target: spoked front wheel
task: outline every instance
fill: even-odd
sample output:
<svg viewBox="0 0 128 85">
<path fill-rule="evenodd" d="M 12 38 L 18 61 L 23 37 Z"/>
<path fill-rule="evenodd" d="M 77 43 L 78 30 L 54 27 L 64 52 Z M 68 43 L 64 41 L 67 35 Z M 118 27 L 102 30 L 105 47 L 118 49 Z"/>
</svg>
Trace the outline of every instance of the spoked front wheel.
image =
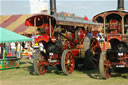
<svg viewBox="0 0 128 85">
<path fill-rule="evenodd" d="M 110 78 L 111 74 L 111 63 L 109 59 L 107 59 L 106 52 L 107 51 L 103 52 L 102 52 L 100 56 L 99 68 L 100 74 L 103 79 L 107 79 Z"/>
<path fill-rule="evenodd" d="M 35 55 L 34 56 L 33 64 L 34 68 L 34 72 L 38 75 L 42 75 L 46 73 L 47 71 L 47 67 L 49 66 L 44 65 L 43 60 L 44 62 L 44 56 L 40 54 L 40 51 L 36 51 Z"/>
<path fill-rule="evenodd" d="M 74 56 L 73 56 L 71 51 L 69 50 L 64 50 L 64 51 L 61 58 L 61 64 L 62 70 L 64 73 L 64 74 L 68 75 L 72 73 L 74 69 L 75 65 L 75 63 Z"/>
</svg>

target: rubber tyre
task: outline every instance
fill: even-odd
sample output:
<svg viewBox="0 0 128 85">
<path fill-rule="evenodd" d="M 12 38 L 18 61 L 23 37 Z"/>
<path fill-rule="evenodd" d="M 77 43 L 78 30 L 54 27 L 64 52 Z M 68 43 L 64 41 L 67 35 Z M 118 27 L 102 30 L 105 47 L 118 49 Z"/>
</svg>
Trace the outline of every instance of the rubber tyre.
<svg viewBox="0 0 128 85">
<path fill-rule="evenodd" d="M 111 76 L 107 76 L 106 72 L 105 71 L 104 63 L 106 58 L 105 59 L 106 55 L 106 51 L 103 51 L 100 56 L 99 66 L 99 70 L 100 74 L 103 79 L 107 79 Z M 111 75 L 111 73 L 109 71 L 109 75 Z M 110 67 L 109 70 L 110 71 Z"/>
<path fill-rule="evenodd" d="M 57 65 L 56 66 L 59 71 L 63 70 L 62 69 L 60 64 L 59 64 Z"/>
<path fill-rule="evenodd" d="M 83 67 L 86 69 L 90 69 L 90 65 L 89 58 L 88 54 L 87 54 L 90 47 L 90 43 L 91 41 L 89 37 L 86 37 L 84 40 L 83 44 L 84 46 L 84 58 L 85 56 L 83 64 L 85 65 Z"/>
<path fill-rule="evenodd" d="M 75 67 L 75 60 L 73 56 L 71 51 L 69 50 L 64 50 L 63 54 L 62 52 L 61 62 L 61 66 L 62 70 L 66 76 L 67 75 L 73 74 L 72 73 Z M 65 65 L 66 61 L 67 56 L 65 56 L 69 53 L 72 57 L 72 60 L 70 60 L 71 64 L 71 71 L 69 70 L 68 72 L 67 68 L 70 68 L 68 67 L 66 68 L 66 63 Z M 70 58 L 71 58 L 71 57 L 70 56 Z"/>
<path fill-rule="evenodd" d="M 47 66 L 42 65 L 42 66 L 40 66 L 41 67 L 42 67 L 43 71 L 44 72 L 39 71 L 39 67 L 39 65 L 38 60 L 40 55 L 40 51 L 38 50 L 36 50 L 36 54 L 34 56 L 33 63 L 34 71 L 36 75 L 42 75 L 46 73 L 47 71 Z M 40 59 L 43 61 L 41 57 Z"/>
</svg>

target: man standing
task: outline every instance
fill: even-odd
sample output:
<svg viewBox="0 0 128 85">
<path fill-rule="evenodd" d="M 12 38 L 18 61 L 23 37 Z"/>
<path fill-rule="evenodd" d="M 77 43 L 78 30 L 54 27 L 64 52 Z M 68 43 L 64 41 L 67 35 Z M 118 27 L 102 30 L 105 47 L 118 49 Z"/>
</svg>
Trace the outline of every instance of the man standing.
<svg viewBox="0 0 128 85">
<path fill-rule="evenodd" d="M 7 55 L 9 52 L 9 43 L 5 43 L 5 48 Z"/>
<path fill-rule="evenodd" d="M 11 56 L 14 56 L 15 52 L 15 43 L 13 41 L 11 44 Z"/>
<path fill-rule="evenodd" d="M 92 32 L 92 28 L 87 28 L 87 37 L 92 38 L 93 37 Z"/>
</svg>

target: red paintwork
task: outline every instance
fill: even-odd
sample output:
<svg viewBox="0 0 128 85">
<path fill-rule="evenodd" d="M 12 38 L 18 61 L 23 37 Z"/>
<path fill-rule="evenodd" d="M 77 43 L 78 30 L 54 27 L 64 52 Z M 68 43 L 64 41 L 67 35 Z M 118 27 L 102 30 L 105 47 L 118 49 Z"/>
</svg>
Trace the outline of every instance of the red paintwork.
<svg viewBox="0 0 128 85">
<path fill-rule="evenodd" d="M 101 45 L 99 45 L 97 40 L 95 39 L 94 38 L 90 45 L 91 49 L 95 52 L 96 52 L 96 49 L 101 47 L 99 46 Z"/>
<path fill-rule="evenodd" d="M 52 55 L 54 56 L 50 56 L 49 55 L 50 59 L 54 60 L 58 60 L 56 59 L 60 56 L 57 54 Z"/>
<path fill-rule="evenodd" d="M 120 42 L 122 38 L 123 37 L 119 34 L 107 34 L 107 41 L 110 41 L 112 39 L 118 39 Z"/>
<path fill-rule="evenodd" d="M 125 63 L 111 63 L 114 65 L 125 65 Z"/>
<path fill-rule="evenodd" d="M 128 58 L 128 55 L 126 53 L 122 56 L 118 56 L 118 58 L 117 59 L 121 61 L 119 62 L 115 62 L 112 64 L 117 65 L 128 65 L 126 62 Z"/>
<path fill-rule="evenodd" d="M 89 20 L 87 16 L 86 17 L 85 15 L 84 20 Z"/>
<path fill-rule="evenodd" d="M 83 28 L 79 27 L 81 28 L 76 27 L 78 23 L 76 25 L 72 24 L 68 27 L 74 26 L 75 27 L 71 30 L 75 30 L 75 28 L 78 28 L 77 31 L 78 29 L 77 33 L 78 33 L 77 35 L 75 31 L 75 33 L 73 32 L 69 32 L 69 30 L 67 30 L 67 31 L 64 35 L 64 37 L 66 37 L 69 39 L 62 39 L 63 46 L 62 51 L 69 49 L 72 51 L 70 52 L 68 52 L 65 57 L 65 68 L 70 75 L 73 72 L 75 63 L 74 57 L 80 57 L 80 49 L 84 48 L 83 43 L 84 40 L 86 36 L 87 32 L 88 31 L 83 30 Z M 41 35 L 36 38 L 36 42 L 38 43 L 40 41 L 45 41 L 47 43 L 49 42 L 50 36 L 50 30 L 49 21 L 48 23 L 49 18 L 53 18 L 53 17 L 45 15 L 37 15 L 39 16 L 34 16 L 28 19 L 27 20 L 25 24 L 28 26 L 36 26 L 38 30 L 39 28 L 40 30 L 41 31 L 44 31 L 44 28 L 46 33 L 43 34 L 43 32 L 42 33 L 42 35 Z M 43 62 L 38 64 L 49 66 L 47 65 L 56 66 L 58 64 L 60 64 L 60 62 L 62 55 L 58 54 L 55 54 L 51 56 L 46 56 L 48 57 L 46 61 L 41 61 Z M 53 29 L 54 25 L 55 24 L 51 23 L 52 24 L 51 29 L 51 38 L 52 42 L 55 42 L 57 38 L 54 36 L 53 35 Z M 59 23 L 61 24 L 69 23 L 67 22 L 56 21 L 58 25 L 56 25 L 56 28 L 59 24 Z M 51 60 L 58 60 L 55 62 L 48 62 Z M 66 28 L 65 24 L 64 26 L 63 24 L 62 27 L 65 26 L 64 29 L 65 28 L 67 29 L 69 28 Z M 83 19 L 88 20 L 88 18 L 86 17 Z M 65 16 L 68 14 L 64 13 Z M 33 21 L 36 21 L 36 24 L 34 24 L 35 22 Z M 53 19 L 52 22 L 55 22 Z M 77 44 L 77 46 L 75 45 L 73 44 Z M 40 32 L 38 32 L 40 33 L 42 32 Z M 67 64 L 68 62 L 68 66 Z"/>
<path fill-rule="evenodd" d="M 74 57 L 71 52 L 68 52 L 65 57 L 65 64 L 66 72 L 67 70 L 68 74 L 71 74 L 73 71 L 75 67 L 75 62 Z M 70 59 L 70 64 L 69 62 Z"/>
<path fill-rule="evenodd" d="M 75 34 L 73 33 L 71 33 L 72 39 L 76 38 L 75 37 Z"/>
<path fill-rule="evenodd" d="M 99 31 L 94 31 L 93 34 L 93 36 L 97 37 L 97 33 L 99 33 Z"/>
<path fill-rule="evenodd" d="M 39 71 L 41 75 L 45 74 L 47 71 L 47 70 L 44 66 L 46 63 L 42 61 L 41 60 L 38 64 Z M 42 67 L 42 68 L 41 69 L 41 67 Z"/>
<path fill-rule="evenodd" d="M 106 51 L 108 48 L 109 50 L 111 46 L 109 42 L 104 42 L 106 41 L 103 42 L 99 42 L 100 47 L 102 51 Z"/>
<path fill-rule="evenodd" d="M 8 57 L 11 56 L 11 53 L 8 53 L 7 55 Z M 16 53 L 13 55 L 16 56 Z"/>
<path fill-rule="evenodd" d="M 79 56 L 80 50 L 78 49 L 73 49 L 71 50 L 73 55 L 74 56 Z"/>
<path fill-rule="evenodd" d="M 25 23 L 26 26 L 33 26 L 33 24 L 29 21 L 27 20 Z"/>
<path fill-rule="evenodd" d="M 56 41 L 56 37 L 54 36 L 51 37 L 52 42 L 55 42 Z"/>
<path fill-rule="evenodd" d="M 58 61 L 55 63 L 49 63 L 50 66 L 55 66 L 61 63 Z"/>
<path fill-rule="evenodd" d="M 87 36 L 83 33 L 86 33 L 82 30 L 81 29 L 78 33 L 79 40 L 81 41 L 83 38 L 83 37 Z"/>
<path fill-rule="evenodd" d="M 48 43 L 49 39 L 50 39 L 49 35 L 41 35 L 43 36 L 38 36 L 38 38 L 34 39 L 38 42 L 36 43 L 39 43 L 39 41 L 44 41 Z"/>
<path fill-rule="evenodd" d="M 50 34 L 50 29 L 49 24 L 44 24 L 41 26 L 36 27 L 39 29 L 45 29 L 46 32 L 49 36 Z M 51 24 L 51 35 L 53 32 L 53 26 Z"/>
<path fill-rule="evenodd" d="M 117 34 L 118 32 L 122 32 L 121 27 L 121 25 L 118 25 L 122 23 L 116 20 L 110 20 L 110 29 L 115 31 L 110 32 L 111 35 L 111 33 L 113 34 Z M 115 29 L 119 28 L 118 29 L 118 30 Z"/>
<path fill-rule="evenodd" d="M 108 79 L 111 75 L 109 72 L 111 64 L 110 60 L 107 59 L 105 55 L 104 67 L 104 70 L 106 74 L 106 76 Z"/>
</svg>

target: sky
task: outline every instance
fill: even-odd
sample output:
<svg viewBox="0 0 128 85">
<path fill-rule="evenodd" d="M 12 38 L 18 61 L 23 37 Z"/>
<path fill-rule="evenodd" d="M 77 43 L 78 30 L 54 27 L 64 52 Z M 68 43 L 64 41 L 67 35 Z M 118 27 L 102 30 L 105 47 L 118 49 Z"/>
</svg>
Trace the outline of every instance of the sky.
<svg viewBox="0 0 128 85">
<path fill-rule="evenodd" d="M 94 18 L 92 17 L 99 13 L 110 10 L 114 10 L 117 9 L 117 0 L 58 0 L 56 1 L 57 3 L 57 12 L 63 12 L 61 11 L 65 12 L 74 13 L 79 16 L 83 16 L 82 17 L 86 16 L 90 19 Z M 38 0 L 37 1 L 38 2 L 34 2 L 35 1 L 37 0 L 5 0 L 0 0 L 0 15 L 6 15 L 27 14 L 31 14 L 39 12 L 40 8 L 43 8 L 44 7 L 44 9 L 47 8 L 49 11 L 49 0 Z M 124 0 L 125 2 L 125 10 L 127 10 L 128 12 L 128 0 Z M 43 6 L 47 6 L 45 7 Z M 32 2 L 34 3 L 31 2 L 34 1 Z"/>
</svg>

